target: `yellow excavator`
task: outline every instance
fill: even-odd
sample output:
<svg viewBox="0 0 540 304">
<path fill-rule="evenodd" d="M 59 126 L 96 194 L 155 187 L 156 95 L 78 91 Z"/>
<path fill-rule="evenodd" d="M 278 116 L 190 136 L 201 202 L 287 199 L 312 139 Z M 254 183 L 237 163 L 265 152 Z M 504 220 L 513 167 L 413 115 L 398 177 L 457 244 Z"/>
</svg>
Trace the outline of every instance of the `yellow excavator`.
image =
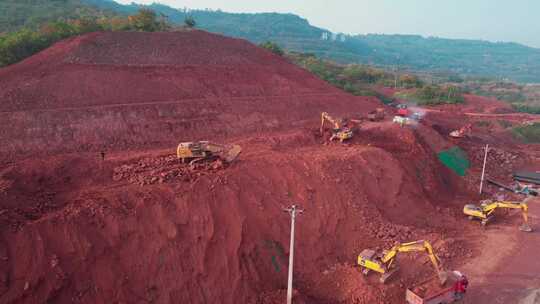
<svg viewBox="0 0 540 304">
<path fill-rule="evenodd" d="M 330 122 L 333 126 L 332 135 L 330 140 L 338 139 L 342 142 L 353 137 L 353 133 L 351 129 L 343 126 L 343 119 L 339 119 L 331 117 L 326 111 L 321 114 L 321 120 L 320 133 L 322 137 L 324 134 L 324 125 L 326 121 Z"/>
<path fill-rule="evenodd" d="M 493 219 L 494 215 L 494 211 L 498 209 L 520 209 L 521 211 L 524 222 L 519 228 L 522 231 L 531 233 L 532 229 L 529 225 L 528 216 L 528 206 L 526 202 L 497 201 L 483 201 L 480 205 L 470 204 L 465 205 L 463 211 L 465 215 L 468 215 L 470 220 L 479 219 L 484 227 L 489 221 Z"/>
<path fill-rule="evenodd" d="M 217 144 L 206 141 L 197 141 L 195 142 L 183 142 L 178 145 L 177 150 L 177 157 L 183 162 L 190 161 L 190 164 L 204 160 L 208 160 L 219 159 L 228 163 L 234 161 L 242 151 L 241 147 L 238 145 L 229 145 Z"/>
<path fill-rule="evenodd" d="M 395 259 L 398 253 L 405 252 L 425 252 L 428 256 L 435 269 L 442 286 L 447 281 L 447 273 L 443 271 L 438 257 L 436 256 L 430 243 L 423 240 L 405 243 L 395 245 L 389 250 L 384 250 L 380 255 L 376 250 L 368 249 L 363 250 L 358 257 L 357 265 L 361 266 L 363 275 L 368 275 L 371 270 L 381 274 L 380 281 L 381 283 L 385 283 L 399 268 L 395 264 Z"/>
</svg>

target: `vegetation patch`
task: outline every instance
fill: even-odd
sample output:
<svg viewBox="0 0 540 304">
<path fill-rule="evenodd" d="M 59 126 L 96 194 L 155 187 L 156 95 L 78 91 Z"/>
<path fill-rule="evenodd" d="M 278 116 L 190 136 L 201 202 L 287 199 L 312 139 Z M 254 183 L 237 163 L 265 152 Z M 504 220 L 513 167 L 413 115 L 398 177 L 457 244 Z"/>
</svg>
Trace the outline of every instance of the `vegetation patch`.
<svg viewBox="0 0 540 304">
<path fill-rule="evenodd" d="M 474 126 L 479 127 L 491 127 L 492 125 L 492 123 L 491 122 L 486 120 L 481 120 L 483 121 L 478 121 L 474 123 Z"/>
<path fill-rule="evenodd" d="M 512 104 L 512 106 L 516 111 L 521 112 L 533 114 L 540 114 L 540 106 L 537 106 L 524 103 L 516 103 Z"/>
<path fill-rule="evenodd" d="M 410 92 L 399 92 L 395 94 L 396 97 L 408 100 L 416 104 L 421 105 L 430 105 L 453 104 L 463 103 L 464 99 L 462 91 L 456 86 L 447 86 L 427 85 Z"/>
<path fill-rule="evenodd" d="M 20 61 L 48 47 L 54 43 L 63 39 L 91 32 L 100 31 L 161 31 L 169 29 L 169 25 L 164 18 L 158 16 L 151 10 L 145 9 L 141 9 L 138 14 L 126 17 L 103 17 L 99 18 L 91 17 L 85 17 L 73 20 L 49 22 L 36 30 L 26 28 L 0 36 L 0 67 L 6 66 Z"/>
<path fill-rule="evenodd" d="M 285 53 L 283 49 L 276 43 L 274 43 L 270 41 L 266 41 L 266 42 L 260 44 L 259 46 L 266 49 L 279 56 L 283 56 Z"/>
<path fill-rule="evenodd" d="M 328 60 L 321 59 L 312 54 L 307 54 L 291 52 L 286 54 L 288 59 L 297 65 L 311 72 L 320 78 L 341 89 L 356 96 L 377 96 L 383 103 L 388 104 L 394 101 L 393 97 L 388 97 L 381 94 L 372 89 L 373 85 L 394 87 L 393 86 L 397 85 L 401 88 L 410 88 L 421 87 L 423 84 L 419 78 L 414 75 L 406 74 L 396 78 L 395 73 L 390 73 L 384 70 L 364 65 L 356 64 L 341 64 Z"/>
<path fill-rule="evenodd" d="M 534 123 L 530 125 L 526 125 L 513 128 L 512 130 L 514 137 L 526 143 L 540 143 L 540 123 Z"/>
<path fill-rule="evenodd" d="M 508 81 L 498 81 L 490 80 L 483 81 L 477 80 L 475 81 L 470 81 L 460 84 L 462 90 L 467 91 L 473 94 L 488 97 L 496 98 L 496 99 L 510 104 L 515 111 L 534 114 L 540 114 L 540 85 L 524 85 Z"/>
<path fill-rule="evenodd" d="M 504 128 L 506 129 L 511 127 L 513 126 L 512 122 L 505 120 L 498 120 L 499 125 Z"/>
</svg>

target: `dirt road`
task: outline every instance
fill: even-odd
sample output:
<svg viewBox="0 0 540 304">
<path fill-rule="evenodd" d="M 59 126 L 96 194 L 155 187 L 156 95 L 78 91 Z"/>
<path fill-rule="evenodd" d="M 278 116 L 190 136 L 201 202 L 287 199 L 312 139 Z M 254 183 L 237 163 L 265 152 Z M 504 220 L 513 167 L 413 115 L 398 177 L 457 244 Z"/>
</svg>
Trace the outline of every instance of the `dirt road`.
<svg viewBox="0 0 540 304">
<path fill-rule="evenodd" d="M 480 234 L 485 241 L 480 255 L 472 260 L 462 269 L 469 275 L 471 283 L 467 302 L 477 304 L 508 304 L 512 303 L 521 304 L 535 304 L 540 303 L 540 261 L 538 257 L 538 249 L 540 245 L 540 199 L 536 199 L 529 204 L 531 213 L 532 226 L 535 231 L 531 233 L 520 232 L 517 228 L 520 219 L 518 215 L 512 212 L 509 216 L 513 219 L 506 223 L 496 222 Z"/>
</svg>

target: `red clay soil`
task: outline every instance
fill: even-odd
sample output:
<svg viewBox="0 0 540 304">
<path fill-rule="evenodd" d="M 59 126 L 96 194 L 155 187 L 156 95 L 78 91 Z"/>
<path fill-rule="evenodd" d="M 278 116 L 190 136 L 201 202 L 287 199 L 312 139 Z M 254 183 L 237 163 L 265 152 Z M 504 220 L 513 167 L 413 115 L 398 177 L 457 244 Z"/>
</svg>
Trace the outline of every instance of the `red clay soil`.
<svg viewBox="0 0 540 304">
<path fill-rule="evenodd" d="M 435 108 L 445 112 L 456 113 L 462 113 L 466 112 L 471 113 L 481 113 L 500 114 L 516 112 L 512 108 L 510 104 L 493 98 L 469 94 L 464 94 L 465 103 L 461 104 L 450 104 L 440 105 L 432 108 Z"/>
<path fill-rule="evenodd" d="M 290 128 L 325 111 L 340 115 L 346 110 L 359 114 L 373 109 L 377 104 L 377 99 L 369 97 L 353 97 L 331 86 L 282 58 L 242 40 L 229 38 L 200 31 L 161 33 L 93 33 L 59 42 L 50 48 L 18 64 L 0 70 L 0 113 L 1 141 L 9 143 L 0 147 L 0 160 L 22 154 L 53 152 L 123 149 L 138 147 L 154 147 L 158 144 L 173 144 L 181 140 L 204 139 L 220 139 L 249 132 Z"/>
<path fill-rule="evenodd" d="M 452 216 L 441 220 L 437 215 L 439 211 L 451 216 L 452 180 L 442 181 L 440 171 L 448 175 L 413 131 L 390 125 L 383 135 L 401 134 L 402 148 L 393 154 L 382 148 L 387 143 L 369 140 L 379 135 L 366 132 L 366 139 L 347 146 L 338 145 L 324 146 L 310 132 L 296 131 L 286 134 L 271 134 L 239 141 L 246 150 L 239 161 L 224 169 L 198 175 L 189 180 L 165 180 L 146 186 L 133 185 L 128 179 L 113 180 L 118 168 L 143 163 L 151 164 L 152 156 L 121 153 L 110 155 L 104 164 L 93 154 L 64 155 L 41 160 L 24 160 L 3 170 L 1 178 L 10 184 L 2 192 L 2 258 L 7 268 L 1 302 L 40 303 L 46 301 L 65 303 L 73 301 L 105 303 L 117 302 L 194 303 L 279 303 L 286 280 L 289 218 L 281 208 L 297 201 L 307 212 L 299 218 L 297 227 L 296 292 L 309 303 L 394 303 L 402 299 L 405 286 L 430 276 L 432 271 L 423 255 L 401 256 L 402 274 L 397 281 L 381 287 L 374 276 L 366 282 L 354 264 L 356 256 L 362 248 L 375 247 L 386 248 L 395 242 L 427 238 L 432 241 L 446 265 L 467 254 L 466 244 L 458 238 L 461 230 Z M 159 159 L 162 151 L 153 153 Z"/>
<path fill-rule="evenodd" d="M 364 279 L 354 262 L 364 248 L 387 248 L 396 242 L 429 239 L 447 269 L 458 268 L 472 252 L 466 237 L 470 226 L 461 214 L 462 203 L 472 196 L 463 180 L 438 162 L 436 153 L 455 144 L 427 124 L 402 128 L 389 121 L 361 124 L 354 138 L 348 144 L 324 144 L 330 134 L 318 135 L 321 110 L 337 116 L 363 116 L 380 104 L 377 99 L 347 95 L 279 57 L 246 42 L 198 31 L 166 33 L 95 33 L 67 40 L 17 65 L 0 70 L 1 141 L 0 154 L 5 163 L 0 172 L 0 303 L 283 303 L 285 295 L 290 221 L 283 208 L 295 202 L 307 211 L 298 218 L 295 264 L 295 303 L 403 303 L 406 288 L 434 275 L 424 254 L 399 255 L 400 275 L 386 286 L 378 284 L 376 274 Z M 237 162 L 225 167 L 206 163 L 194 169 L 174 161 L 174 147 L 179 141 L 205 139 L 239 143 L 244 149 Z M 105 161 L 100 160 L 100 150 L 106 150 Z"/>
</svg>

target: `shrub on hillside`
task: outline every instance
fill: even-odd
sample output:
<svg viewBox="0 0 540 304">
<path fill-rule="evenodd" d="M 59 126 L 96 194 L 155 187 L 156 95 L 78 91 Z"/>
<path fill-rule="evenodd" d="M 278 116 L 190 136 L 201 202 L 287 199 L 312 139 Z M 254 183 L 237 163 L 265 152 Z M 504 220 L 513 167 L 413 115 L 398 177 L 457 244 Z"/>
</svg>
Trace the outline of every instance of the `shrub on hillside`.
<svg viewBox="0 0 540 304">
<path fill-rule="evenodd" d="M 137 15 L 126 18 L 117 17 L 96 19 L 87 17 L 75 20 L 61 21 L 50 22 L 42 26 L 37 30 L 23 29 L 18 31 L 5 34 L 0 37 L 0 67 L 9 65 L 20 61 L 48 47 L 58 41 L 70 37 L 90 32 L 107 30 L 114 31 L 134 30 L 145 31 L 157 31 L 166 30 L 170 27 L 164 18 L 158 18 L 156 14 L 152 11 L 147 9 L 141 9 Z"/>
<path fill-rule="evenodd" d="M 527 143 L 540 143 L 540 123 L 533 123 L 535 124 L 517 127 L 512 130 L 515 137 Z"/>
<path fill-rule="evenodd" d="M 533 114 L 540 114 L 540 106 L 537 106 L 520 103 L 514 103 L 516 104 L 512 104 L 512 106 L 516 111 Z"/>
<path fill-rule="evenodd" d="M 139 10 L 138 14 L 127 17 L 133 29 L 140 31 L 144 31 L 151 32 L 163 30 L 163 24 L 158 19 L 157 15 L 154 11 L 149 9 L 144 8 Z"/>
<path fill-rule="evenodd" d="M 196 21 L 193 16 L 189 15 L 184 19 L 184 23 L 186 27 L 190 28 L 194 28 L 196 25 L 197 24 Z"/>
<path fill-rule="evenodd" d="M 282 56 L 283 56 L 285 52 L 284 51 L 279 45 L 270 41 L 266 41 L 266 42 L 260 44 L 260 47 L 264 48 L 272 52 L 277 55 Z"/>
<path fill-rule="evenodd" d="M 434 85 L 427 85 L 422 87 L 411 93 L 395 93 L 396 97 L 406 99 L 411 101 L 419 105 L 431 105 L 448 104 L 452 104 L 463 103 L 464 99 L 461 91 L 458 87 L 452 86 L 442 87 Z"/>
<path fill-rule="evenodd" d="M 418 88 L 422 87 L 422 83 L 418 77 L 414 75 L 408 74 L 406 74 L 399 77 L 399 83 L 401 87 L 409 89 L 412 88 Z"/>
<path fill-rule="evenodd" d="M 443 104 L 448 103 L 450 104 L 463 103 L 464 99 L 461 92 L 458 87 L 453 86 L 449 86 L 444 88 L 438 86 L 432 85 L 427 85 L 417 90 L 414 94 L 419 100 L 419 104 L 430 105 Z"/>
<path fill-rule="evenodd" d="M 24 29 L 17 32 L 7 34 L 0 38 L 0 66 L 8 65 L 21 60 L 43 49 L 48 45 L 48 41 L 43 36 L 36 32 L 26 29 Z"/>
</svg>

